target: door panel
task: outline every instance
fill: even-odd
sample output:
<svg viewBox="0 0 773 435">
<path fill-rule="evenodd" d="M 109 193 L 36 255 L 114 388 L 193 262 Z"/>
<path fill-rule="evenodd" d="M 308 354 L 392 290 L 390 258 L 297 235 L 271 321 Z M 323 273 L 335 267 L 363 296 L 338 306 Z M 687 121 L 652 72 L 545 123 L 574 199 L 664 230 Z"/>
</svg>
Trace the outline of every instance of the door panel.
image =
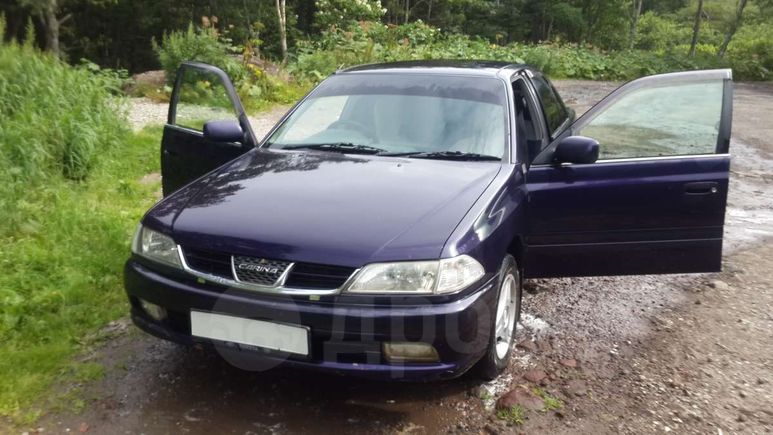
<svg viewBox="0 0 773 435">
<path fill-rule="evenodd" d="M 161 163 L 163 192 L 165 196 L 203 175 L 241 155 L 256 145 L 256 141 L 245 112 L 230 80 L 224 72 L 213 66 L 192 62 L 184 62 L 178 71 L 175 85 L 170 104 L 168 120 L 164 130 L 161 147 Z M 246 136 L 241 143 L 223 143 L 211 141 L 204 137 L 203 126 L 207 121 L 231 119 L 239 123 Z"/>
<path fill-rule="evenodd" d="M 730 158 L 727 152 L 730 130 L 731 81 L 728 71 L 706 71 L 649 77 L 623 86 L 578 120 L 565 135 L 585 135 L 599 140 L 603 159 L 591 164 L 550 164 L 553 144 L 535 160 L 527 176 L 529 198 L 526 277 L 544 277 L 707 272 L 720 270 L 724 218 L 728 188 Z"/>
</svg>

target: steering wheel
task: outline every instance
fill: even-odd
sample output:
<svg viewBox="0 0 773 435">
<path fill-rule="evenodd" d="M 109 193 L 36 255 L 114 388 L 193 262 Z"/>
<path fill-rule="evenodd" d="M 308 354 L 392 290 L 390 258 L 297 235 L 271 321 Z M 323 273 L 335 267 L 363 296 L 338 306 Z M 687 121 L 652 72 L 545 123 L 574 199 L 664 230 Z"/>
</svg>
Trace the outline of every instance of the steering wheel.
<svg viewBox="0 0 773 435">
<path fill-rule="evenodd" d="M 344 129 L 357 131 L 365 136 L 373 142 L 377 142 L 377 138 L 375 135 L 368 127 L 363 124 L 356 121 L 351 120 L 347 119 L 339 119 L 328 126 L 327 129 Z"/>
</svg>

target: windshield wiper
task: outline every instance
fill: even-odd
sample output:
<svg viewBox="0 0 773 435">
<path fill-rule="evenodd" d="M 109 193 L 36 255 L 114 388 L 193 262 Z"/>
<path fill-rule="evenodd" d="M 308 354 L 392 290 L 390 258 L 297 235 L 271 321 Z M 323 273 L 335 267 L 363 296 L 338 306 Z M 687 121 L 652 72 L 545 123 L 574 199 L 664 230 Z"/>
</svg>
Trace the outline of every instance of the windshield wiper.
<svg viewBox="0 0 773 435">
<path fill-rule="evenodd" d="M 282 149 L 294 150 L 303 149 L 348 153 L 371 154 L 383 153 L 386 150 L 376 147 L 366 145 L 362 145 L 344 142 L 338 142 L 336 143 L 299 144 L 297 145 L 282 146 Z"/>
<path fill-rule="evenodd" d="M 494 156 L 475 153 L 470 153 L 458 151 L 439 151 L 437 152 L 413 152 L 391 153 L 381 153 L 378 155 L 386 156 L 419 158 L 445 160 L 474 161 L 501 161 L 501 157 Z"/>
</svg>

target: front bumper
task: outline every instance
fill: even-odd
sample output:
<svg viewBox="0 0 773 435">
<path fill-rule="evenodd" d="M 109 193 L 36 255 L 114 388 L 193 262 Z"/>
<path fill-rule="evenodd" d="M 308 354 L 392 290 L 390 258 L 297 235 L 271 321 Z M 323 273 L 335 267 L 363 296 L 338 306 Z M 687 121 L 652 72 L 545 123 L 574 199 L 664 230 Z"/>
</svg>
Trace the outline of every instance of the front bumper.
<svg viewBox="0 0 773 435">
<path fill-rule="evenodd" d="M 490 277 L 475 290 L 466 292 L 457 299 L 435 302 L 430 298 L 399 298 L 390 303 L 363 297 L 355 303 L 350 299 L 312 301 L 308 299 L 256 294 L 197 282 L 191 277 L 168 277 L 131 258 L 125 265 L 125 287 L 132 306 L 131 315 L 133 322 L 144 331 L 161 338 L 183 344 L 200 344 L 216 347 L 226 359 L 253 360 L 262 362 L 255 369 L 284 365 L 381 379 L 420 380 L 444 379 L 458 377 L 476 363 L 485 352 L 489 343 L 496 298 L 496 277 Z M 190 310 L 208 311 L 235 316 L 304 326 L 309 328 L 309 356 L 296 356 L 257 349 L 230 343 L 220 343 L 190 335 Z M 381 352 L 382 342 L 418 341 L 433 344 L 439 356 L 439 361 L 430 363 L 389 363 Z M 162 321 L 154 320 L 141 308 L 139 299 L 164 307 L 169 315 Z"/>
</svg>

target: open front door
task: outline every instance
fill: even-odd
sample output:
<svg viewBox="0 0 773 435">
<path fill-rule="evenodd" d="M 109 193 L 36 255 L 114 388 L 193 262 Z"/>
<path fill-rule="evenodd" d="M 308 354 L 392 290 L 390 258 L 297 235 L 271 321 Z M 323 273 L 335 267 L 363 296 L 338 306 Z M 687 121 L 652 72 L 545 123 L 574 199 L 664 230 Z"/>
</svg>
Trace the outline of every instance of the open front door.
<svg viewBox="0 0 773 435">
<path fill-rule="evenodd" d="M 161 148 L 161 164 L 163 192 L 165 196 L 203 175 L 246 152 L 257 144 L 244 109 L 228 76 L 221 70 L 210 65 L 192 62 L 185 62 L 179 68 L 170 104 L 168 118 L 164 131 Z M 220 121 L 212 124 L 208 124 L 212 121 Z"/>
<path fill-rule="evenodd" d="M 732 81 L 730 69 L 668 74 L 648 77 L 628 83 L 612 93 L 580 118 L 536 158 L 527 174 L 529 228 L 525 272 L 527 277 L 545 277 L 704 272 L 718 271 L 721 267 L 722 242 L 730 163 L 729 148 L 732 113 Z M 596 139 L 600 145 L 599 161 L 585 164 L 559 164 L 552 162 L 559 139 L 570 135 L 581 135 Z"/>
</svg>

